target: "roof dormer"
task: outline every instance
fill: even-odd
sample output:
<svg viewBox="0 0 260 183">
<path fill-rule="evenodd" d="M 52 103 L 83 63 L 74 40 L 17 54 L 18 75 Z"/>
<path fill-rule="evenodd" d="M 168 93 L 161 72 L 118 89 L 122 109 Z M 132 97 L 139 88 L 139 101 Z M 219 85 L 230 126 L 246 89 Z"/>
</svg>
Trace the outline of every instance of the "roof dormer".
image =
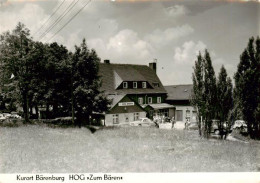
<svg viewBox="0 0 260 183">
<path fill-rule="evenodd" d="M 123 82 L 123 88 L 126 89 L 128 88 L 128 82 Z"/>
</svg>

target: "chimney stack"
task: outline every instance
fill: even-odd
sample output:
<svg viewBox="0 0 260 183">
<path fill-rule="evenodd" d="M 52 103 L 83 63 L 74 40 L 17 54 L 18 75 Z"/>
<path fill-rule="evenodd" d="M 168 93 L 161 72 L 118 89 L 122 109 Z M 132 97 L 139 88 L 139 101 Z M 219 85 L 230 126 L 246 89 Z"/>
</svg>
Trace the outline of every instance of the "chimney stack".
<svg viewBox="0 0 260 183">
<path fill-rule="evenodd" d="M 110 60 L 107 59 L 105 60 L 104 61 L 105 64 L 110 64 Z"/>
<path fill-rule="evenodd" d="M 153 59 L 155 60 L 153 62 L 149 63 L 149 67 L 156 73 L 157 67 L 157 59 Z"/>
</svg>

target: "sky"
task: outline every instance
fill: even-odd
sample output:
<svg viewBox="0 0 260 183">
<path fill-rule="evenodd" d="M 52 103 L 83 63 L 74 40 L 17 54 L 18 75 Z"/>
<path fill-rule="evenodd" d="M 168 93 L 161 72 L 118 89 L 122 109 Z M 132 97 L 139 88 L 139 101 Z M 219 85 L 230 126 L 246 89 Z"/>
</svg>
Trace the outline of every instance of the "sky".
<svg viewBox="0 0 260 183">
<path fill-rule="evenodd" d="M 260 35 L 260 0 L 0 0 L 0 34 L 4 32 L 13 30 L 19 21 L 23 23 L 31 31 L 31 35 L 35 41 L 41 41 L 45 43 L 50 43 L 55 41 L 66 46 L 69 50 L 74 51 L 75 45 L 80 45 L 84 37 L 90 50 L 95 49 L 101 60 L 109 59 L 111 63 L 120 63 L 148 65 L 152 61 L 157 60 L 157 74 L 164 85 L 187 84 L 191 84 L 193 68 L 195 61 L 199 51 L 203 54 L 205 49 L 209 50 L 216 75 L 218 75 L 221 65 L 224 65 L 231 79 L 236 71 L 240 55 L 246 47 L 250 37 L 255 37 Z M 72 20 L 72 18 L 81 8 L 82 10 Z M 57 19 L 64 14 L 63 20 Z M 66 15 L 64 12 L 72 7 Z M 72 3 L 76 3 L 74 7 Z"/>
</svg>

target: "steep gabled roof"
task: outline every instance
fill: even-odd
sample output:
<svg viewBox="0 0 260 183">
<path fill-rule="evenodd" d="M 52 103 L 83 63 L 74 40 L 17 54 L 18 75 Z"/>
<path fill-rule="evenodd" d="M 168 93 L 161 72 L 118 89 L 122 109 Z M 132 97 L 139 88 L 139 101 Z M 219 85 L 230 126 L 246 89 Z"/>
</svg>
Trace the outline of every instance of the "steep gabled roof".
<svg viewBox="0 0 260 183">
<path fill-rule="evenodd" d="M 107 98 L 108 99 L 112 101 L 110 108 L 112 108 L 121 100 L 126 96 L 124 95 L 108 95 Z"/>
<path fill-rule="evenodd" d="M 101 90 L 105 92 L 107 94 L 116 94 L 120 95 L 125 94 L 137 94 L 158 93 L 166 93 L 166 91 L 163 86 L 160 80 L 154 71 L 149 67 L 145 65 L 120 64 L 114 64 L 100 63 L 99 70 L 99 76 L 101 76 L 102 83 Z M 116 89 L 120 82 L 122 82 L 123 81 L 147 81 L 153 88 L 148 88 L 142 89 L 144 88 L 132 89 Z M 154 86 L 153 84 L 158 82 L 159 86 Z"/>
<path fill-rule="evenodd" d="M 190 100 L 192 94 L 193 86 L 192 84 L 188 84 L 186 85 L 176 85 L 164 86 L 164 87 L 166 90 L 168 95 L 167 100 Z"/>
<path fill-rule="evenodd" d="M 107 97 L 112 100 L 112 105 L 110 107 L 109 111 L 107 111 L 107 114 L 111 114 L 126 113 L 140 112 L 144 112 L 144 109 L 136 102 L 126 95 L 108 95 Z M 127 103 L 130 105 L 122 105 L 125 104 Z M 120 104 L 121 102 L 121 106 Z"/>
</svg>

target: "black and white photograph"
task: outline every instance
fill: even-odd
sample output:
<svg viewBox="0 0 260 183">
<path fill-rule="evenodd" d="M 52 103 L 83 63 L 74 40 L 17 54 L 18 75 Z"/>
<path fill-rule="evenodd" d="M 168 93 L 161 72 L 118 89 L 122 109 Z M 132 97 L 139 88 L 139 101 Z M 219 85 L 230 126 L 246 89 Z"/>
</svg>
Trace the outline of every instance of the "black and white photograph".
<svg viewBox="0 0 260 183">
<path fill-rule="evenodd" d="M 15 181 L 61 181 L 57 174 L 80 173 L 91 173 L 83 176 L 94 176 L 94 181 L 119 181 L 125 177 L 116 177 L 117 173 L 183 173 L 231 173 L 260 172 L 260 0 L 0 0 L 0 174 L 15 174 Z M 48 177 L 40 173 L 54 174 Z M 94 173 L 104 173 L 99 177 Z M 31 177 L 22 175 L 31 173 Z M 65 181 L 71 180 L 65 177 Z"/>
</svg>

